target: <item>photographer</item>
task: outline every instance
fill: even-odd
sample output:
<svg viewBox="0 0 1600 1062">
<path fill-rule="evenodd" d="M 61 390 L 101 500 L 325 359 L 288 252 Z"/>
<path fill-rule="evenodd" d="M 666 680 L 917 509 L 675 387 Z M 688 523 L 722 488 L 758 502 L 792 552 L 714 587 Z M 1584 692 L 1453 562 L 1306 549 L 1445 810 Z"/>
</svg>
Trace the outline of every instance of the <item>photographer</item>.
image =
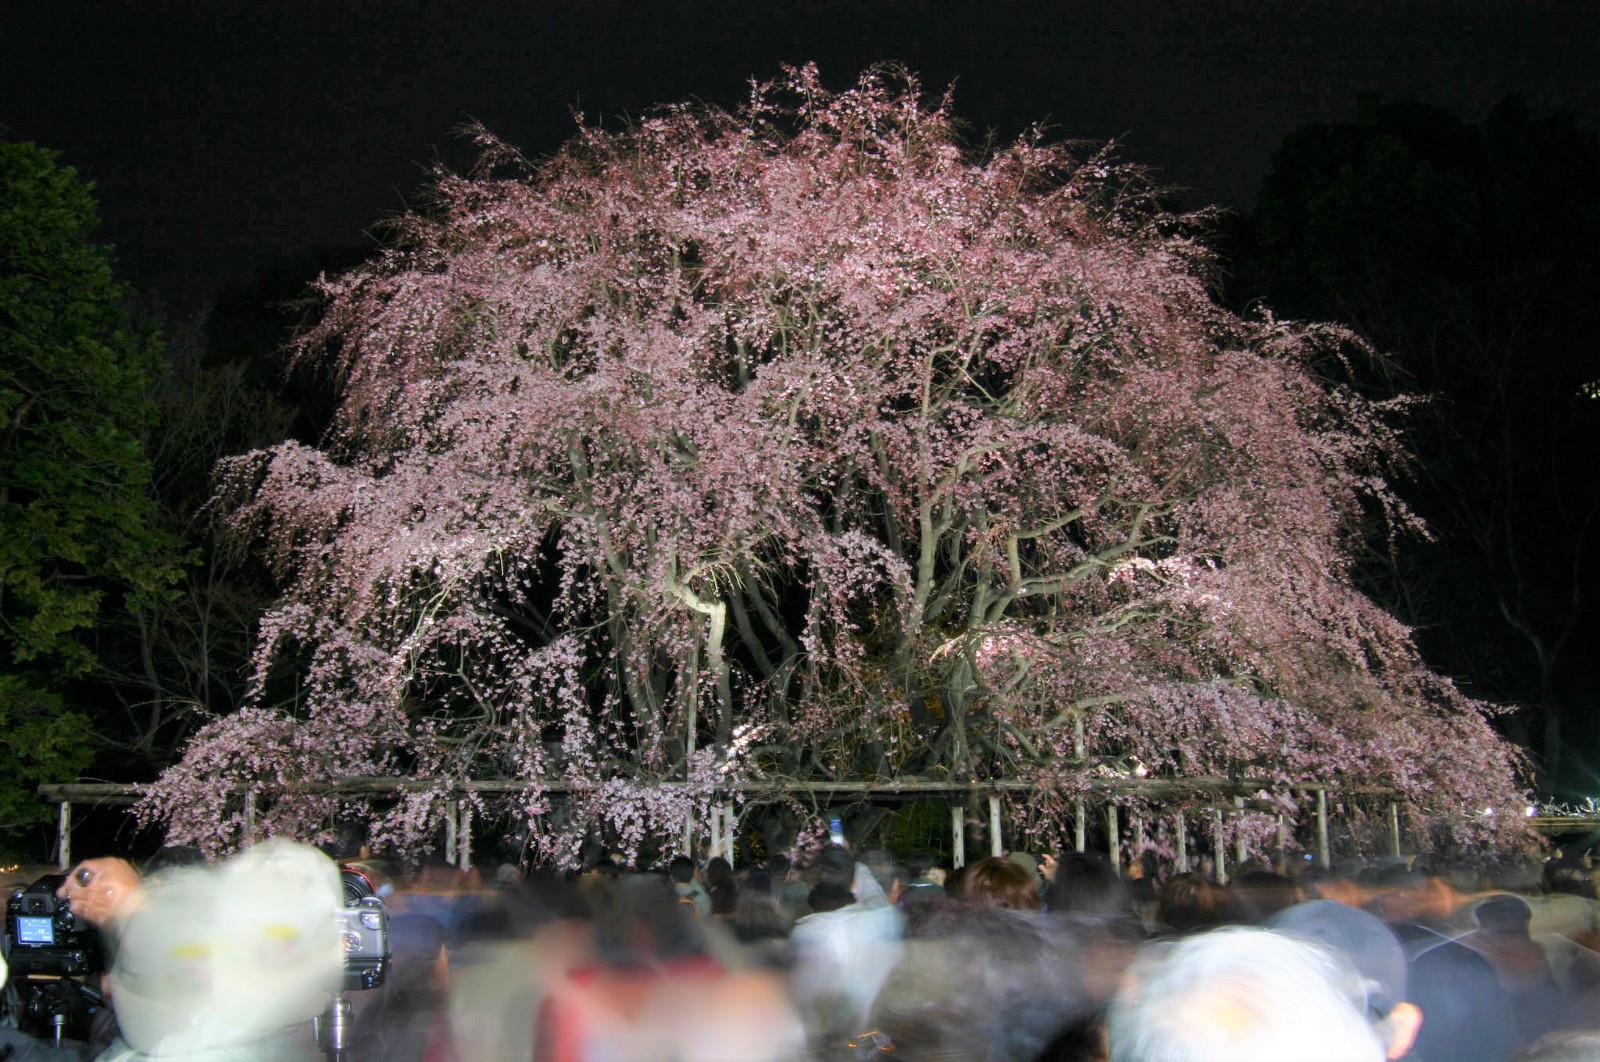
<svg viewBox="0 0 1600 1062">
<path fill-rule="evenodd" d="M 0 963 L 0 983 L 5 984 L 4 1008 L 6 1026 L 0 1033 L 0 1057 L 16 1059 L 41 1058 L 73 1059 L 93 1057 L 95 1050 L 78 1041 L 91 1035 L 92 1024 L 105 1008 L 97 987 L 102 966 L 100 939 L 94 924 L 74 912 L 56 893 L 66 878 L 40 866 L 41 874 L 24 874 L 8 890 L 5 926 L 6 963 Z"/>
</svg>

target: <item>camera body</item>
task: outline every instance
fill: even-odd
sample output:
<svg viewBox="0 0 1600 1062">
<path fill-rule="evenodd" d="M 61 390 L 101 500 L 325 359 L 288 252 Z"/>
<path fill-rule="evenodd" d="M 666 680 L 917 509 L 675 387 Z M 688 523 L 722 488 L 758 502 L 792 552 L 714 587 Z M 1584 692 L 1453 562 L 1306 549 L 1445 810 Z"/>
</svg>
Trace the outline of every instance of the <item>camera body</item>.
<svg viewBox="0 0 1600 1062">
<path fill-rule="evenodd" d="M 372 880 L 359 867 L 343 866 L 340 872 L 345 904 L 334 913 L 343 945 L 344 958 L 343 991 L 379 988 L 385 981 L 391 959 L 387 908 L 376 892 Z"/>
<path fill-rule="evenodd" d="M 55 892 L 66 879 L 64 875 L 45 875 L 25 888 L 15 890 L 7 900 L 5 927 L 6 960 L 13 976 L 40 975 L 81 978 L 101 970 L 102 964 L 101 945 L 98 930 L 72 914 L 66 902 L 56 897 Z"/>
</svg>

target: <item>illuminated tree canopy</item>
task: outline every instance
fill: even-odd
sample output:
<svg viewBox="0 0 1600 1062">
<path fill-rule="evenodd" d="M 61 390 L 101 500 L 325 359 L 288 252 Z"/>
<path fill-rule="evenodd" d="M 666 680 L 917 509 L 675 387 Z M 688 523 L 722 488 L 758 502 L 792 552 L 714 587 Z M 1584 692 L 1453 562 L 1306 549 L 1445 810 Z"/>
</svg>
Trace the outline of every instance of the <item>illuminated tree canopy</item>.
<svg viewBox="0 0 1600 1062">
<path fill-rule="evenodd" d="M 1026 779 L 1038 783 L 1028 814 L 1057 823 L 1097 771 L 1298 779 L 1395 789 L 1419 818 L 1483 832 L 1481 809 L 1516 803 L 1513 756 L 1472 702 L 1420 663 L 1406 630 L 1351 587 L 1351 554 L 1361 519 L 1411 520 L 1383 482 L 1398 413 L 1325 381 L 1316 367 L 1354 342 L 1346 333 L 1232 316 L 1212 300 L 1194 218 L 1172 216 L 1131 168 L 1031 136 L 977 159 L 955 140 L 948 98 L 928 106 L 915 80 L 885 71 L 831 94 L 809 68 L 757 87 L 738 113 L 673 106 L 619 133 L 586 128 L 554 159 L 533 165 L 487 134 L 473 175 L 441 175 L 432 207 L 400 219 L 392 247 L 362 269 L 321 282 L 325 306 L 300 355 L 334 365 L 344 390 L 338 428 L 319 450 L 291 443 L 232 459 L 224 471 L 235 525 L 261 543 L 286 581 L 283 599 L 261 624 L 257 706 L 212 724 L 145 801 L 177 836 L 214 846 L 237 840 L 240 814 L 221 794 L 256 785 L 267 829 L 305 830 L 333 806 L 306 786 L 350 775 L 558 780 L 576 791 L 564 818 L 537 787 L 518 802 L 546 855 L 570 853 L 576 823 L 606 821 L 626 845 L 675 831 L 730 779 Z M 382 824 L 402 844 L 427 828 L 435 793 L 406 798 Z M 293 678 L 300 697 L 287 706 L 273 693 Z"/>
</svg>

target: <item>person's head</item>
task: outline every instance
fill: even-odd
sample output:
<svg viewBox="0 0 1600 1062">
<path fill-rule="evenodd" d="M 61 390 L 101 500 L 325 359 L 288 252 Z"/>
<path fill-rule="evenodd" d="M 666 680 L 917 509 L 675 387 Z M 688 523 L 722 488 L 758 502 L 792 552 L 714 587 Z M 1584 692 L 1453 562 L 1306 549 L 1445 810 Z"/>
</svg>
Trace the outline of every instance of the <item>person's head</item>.
<svg viewBox="0 0 1600 1062">
<path fill-rule="evenodd" d="M 791 869 L 791 859 L 784 853 L 774 853 L 768 857 L 765 865 L 768 874 L 774 881 L 782 881 L 787 877 Z"/>
<path fill-rule="evenodd" d="M 819 852 L 814 863 L 813 874 L 816 882 L 829 881 L 849 889 L 854 878 L 855 862 L 848 850 L 838 845 L 829 845 Z"/>
<path fill-rule="evenodd" d="M 1232 884 L 1232 890 L 1238 906 L 1250 921 L 1263 921 L 1300 902 L 1304 898 L 1296 880 L 1266 869 L 1255 869 L 1239 874 Z"/>
<path fill-rule="evenodd" d="M 68 874 L 65 881 L 56 889 L 56 896 L 65 901 L 72 914 L 103 931 L 138 907 L 143 897 L 140 874 L 127 860 L 114 857 L 102 857 L 81 861 Z"/>
<path fill-rule="evenodd" d="M 925 850 L 920 850 L 910 854 L 905 861 L 905 873 L 910 882 L 920 883 L 930 881 L 929 873 L 940 866 L 938 857 L 932 852 Z"/>
<path fill-rule="evenodd" d="M 825 879 L 817 882 L 810 890 L 808 897 L 808 904 L 813 912 L 822 913 L 838 910 L 855 902 L 855 897 L 848 887 L 830 879 Z"/>
<path fill-rule="evenodd" d="M 1006 858 L 991 856 L 971 865 L 965 878 L 965 899 L 981 907 L 1026 911 L 1040 910 L 1039 896 L 1035 876 L 1016 863 Z"/>
<path fill-rule="evenodd" d="M 720 856 L 716 856 L 707 861 L 704 875 L 708 888 L 731 888 L 736 885 L 736 881 L 732 866 L 727 859 Z"/>
<path fill-rule="evenodd" d="M 763 871 L 754 872 L 739 886 L 732 915 L 731 923 L 736 938 L 744 943 L 766 939 L 782 939 L 788 935 L 789 925 L 773 893 L 770 877 Z"/>
<path fill-rule="evenodd" d="M 1109 1014 L 1108 1035 L 1111 1062 L 1269 1062 L 1312 1057 L 1328 1062 L 1380 1062 L 1385 1056 L 1384 1046 L 1367 1018 L 1361 981 L 1355 972 L 1323 948 L 1265 930 L 1236 927 L 1205 933 L 1153 951 L 1136 962 Z"/>
<path fill-rule="evenodd" d="M 668 875 L 671 881 L 677 884 L 688 884 L 693 880 L 695 869 L 694 861 L 690 857 L 683 855 L 678 855 L 671 859 L 668 866 Z"/>
<path fill-rule="evenodd" d="M 1528 904 L 1519 897 L 1502 893 L 1486 899 L 1476 908 L 1475 915 L 1480 931 L 1492 935 L 1528 937 L 1532 913 Z"/>
<path fill-rule="evenodd" d="M 1104 918 L 1126 914 L 1130 908 L 1127 887 L 1108 860 L 1096 852 L 1069 852 L 1058 860 L 1055 877 L 1048 894 L 1048 904 L 1051 910 Z"/>
</svg>

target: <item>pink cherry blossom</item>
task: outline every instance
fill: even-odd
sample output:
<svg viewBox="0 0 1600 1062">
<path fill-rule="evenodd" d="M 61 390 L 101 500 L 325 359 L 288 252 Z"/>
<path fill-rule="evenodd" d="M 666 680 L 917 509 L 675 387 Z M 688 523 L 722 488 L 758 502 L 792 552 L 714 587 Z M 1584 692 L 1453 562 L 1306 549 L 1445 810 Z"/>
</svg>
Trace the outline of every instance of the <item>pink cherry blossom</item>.
<svg viewBox="0 0 1600 1062">
<path fill-rule="evenodd" d="M 675 835 L 743 783 L 894 778 L 1037 780 L 1025 809 L 1036 828 L 1063 829 L 1096 768 L 1136 758 L 1151 778 L 1216 775 L 1394 790 L 1413 823 L 1468 842 L 1502 837 L 1521 817 L 1478 812 L 1518 804 L 1518 758 L 1485 721 L 1489 710 L 1422 666 L 1406 629 L 1353 588 L 1350 564 L 1363 520 L 1418 530 L 1386 483 L 1404 407 L 1367 402 L 1320 371 L 1331 357 L 1368 356 L 1347 332 L 1230 314 L 1212 299 L 1201 217 L 1173 216 L 1134 168 L 1033 136 L 980 156 L 958 144 L 948 98 L 928 105 L 915 79 L 882 70 L 835 94 L 808 67 L 755 87 L 740 112 L 670 106 L 621 133 L 586 126 L 553 160 L 531 164 L 484 131 L 478 170 L 439 176 L 433 203 L 395 222 L 393 244 L 364 268 L 319 282 L 324 308 L 299 350 L 335 370 L 343 398 L 336 430 L 319 449 L 291 443 L 232 459 L 222 470 L 233 524 L 276 564 L 286 590 L 261 626 L 256 707 L 208 727 L 142 806 L 176 838 L 226 846 L 239 839 L 238 789 L 256 789 L 264 830 L 306 834 L 338 809 L 318 786 L 369 773 L 426 781 L 376 823 L 398 845 L 430 844 L 447 791 L 471 777 L 523 780 L 515 799 L 478 797 L 483 813 L 525 818 L 539 856 L 569 861 L 586 830 L 601 828 L 630 849 Z M 294 668 L 302 698 L 290 709 L 265 697 Z"/>
</svg>

